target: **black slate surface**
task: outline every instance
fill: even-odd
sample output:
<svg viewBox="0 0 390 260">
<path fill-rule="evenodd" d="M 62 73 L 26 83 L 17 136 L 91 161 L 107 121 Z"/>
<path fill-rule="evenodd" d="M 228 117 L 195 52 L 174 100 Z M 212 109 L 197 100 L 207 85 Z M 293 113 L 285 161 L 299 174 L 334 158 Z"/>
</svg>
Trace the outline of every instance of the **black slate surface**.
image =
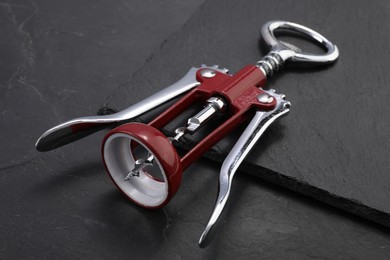
<svg viewBox="0 0 390 260">
<path fill-rule="evenodd" d="M 155 49 L 160 47 L 162 53 L 187 30 L 188 25 L 178 34 L 161 45 L 164 39 L 180 28 L 199 4 L 191 1 L 135 2 L 14 1 L 0 3 L 0 112 L 1 139 L 0 168 L 0 259 L 110 259 L 114 258 L 157 259 L 223 259 L 274 258 L 389 259 L 389 233 L 376 225 L 242 173 L 236 177 L 229 213 L 222 231 L 211 246 L 203 250 L 198 248 L 197 241 L 211 213 L 216 193 L 217 176 L 220 165 L 201 160 L 189 169 L 184 176 L 183 185 L 175 198 L 163 210 L 149 211 L 132 205 L 116 190 L 105 174 L 100 158 L 100 143 L 103 132 L 48 153 L 37 153 L 33 146 L 37 137 L 49 127 L 76 116 L 95 114 L 99 108 L 121 95 L 130 93 L 123 102 L 123 107 L 177 79 L 194 63 L 184 67 L 170 67 L 167 62 L 156 71 L 165 69 L 167 74 L 157 78 L 146 72 L 156 72 L 153 64 L 163 54 L 153 55 L 134 77 L 130 77 Z M 221 53 L 218 60 L 208 59 L 209 52 L 204 51 L 200 62 L 218 63 L 231 53 Z M 210 1 L 203 6 L 197 16 L 207 9 L 221 7 Z M 173 59 L 186 59 L 186 53 L 179 50 Z M 245 60 L 237 59 L 237 64 L 230 67 L 234 70 L 245 64 Z M 274 80 L 278 85 L 281 79 L 294 76 L 288 72 Z M 285 140 L 280 137 L 279 129 L 275 129 L 280 144 Z M 113 97 L 106 99 L 115 88 L 119 88 Z M 150 84 L 142 85 L 140 75 L 146 76 L 142 80 Z M 291 125 L 283 121 L 284 130 Z M 306 11 L 296 7 L 292 12 Z M 247 57 L 246 62 L 252 62 L 254 57 Z M 253 43 L 248 40 L 248 47 L 253 48 Z M 193 39 L 192 44 L 202 39 Z M 232 7 L 221 5 L 223 9 Z M 269 140 L 274 146 L 275 140 Z"/>
<path fill-rule="evenodd" d="M 278 93 L 284 93 L 292 103 L 291 113 L 269 131 L 251 153 L 241 169 L 269 181 L 389 227 L 390 223 L 390 178 L 387 173 L 390 168 L 388 157 L 390 145 L 389 132 L 390 121 L 388 115 L 389 109 L 386 105 L 389 95 L 388 85 L 390 78 L 387 72 L 389 60 L 385 58 L 389 53 L 385 43 L 390 42 L 390 36 L 384 32 L 388 30 L 389 4 L 385 1 L 376 1 L 373 5 L 366 1 L 360 1 L 352 5 L 346 2 L 330 1 L 303 1 L 298 4 L 294 1 L 244 1 L 227 3 L 216 0 L 207 3 L 178 34 L 169 39 L 157 56 L 133 77 L 129 85 L 118 89 L 109 101 L 117 107 L 126 107 L 133 89 L 142 86 L 150 93 L 177 80 L 189 67 L 204 63 L 209 65 L 216 64 L 230 68 L 233 73 L 246 64 L 254 63 L 268 52 L 260 46 L 258 32 L 261 25 L 270 20 L 279 19 L 297 22 L 317 30 L 340 48 L 340 59 L 335 65 L 321 68 L 311 68 L 287 66 L 268 82 L 268 87 L 277 89 Z M 208 157 L 221 162 L 234 142 L 237 135 L 220 143 Z M 284 37 L 283 39 L 291 42 L 306 50 L 319 53 L 317 48 L 299 40 Z"/>
</svg>

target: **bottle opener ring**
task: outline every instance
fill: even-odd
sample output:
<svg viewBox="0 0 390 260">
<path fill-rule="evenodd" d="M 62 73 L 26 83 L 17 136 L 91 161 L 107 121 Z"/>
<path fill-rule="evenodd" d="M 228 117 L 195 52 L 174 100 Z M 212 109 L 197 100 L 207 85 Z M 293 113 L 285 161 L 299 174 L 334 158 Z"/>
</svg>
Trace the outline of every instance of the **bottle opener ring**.
<svg viewBox="0 0 390 260">
<path fill-rule="evenodd" d="M 295 63 L 328 64 L 336 61 L 339 55 L 337 47 L 320 34 L 302 25 L 284 21 L 270 21 L 262 27 L 261 34 L 271 51 L 254 65 L 248 65 L 233 75 L 215 65 L 210 67 L 203 65 L 198 68 L 191 68 L 183 78 L 166 88 L 120 112 L 111 115 L 82 117 L 65 122 L 45 132 L 37 141 L 36 148 L 40 151 L 49 151 L 106 128 L 113 128 L 104 138 L 102 145 L 102 154 L 107 172 L 114 183 L 123 194 L 138 205 L 148 208 L 160 208 L 167 204 L 179 189 L 182 177 L 182 172 L 186 169 L 204 153 L 240 125 L 252 118 L 248 125 L 224 161 L 220 170 L 218 195 L 215 208 L 199 242 L 202 248 L 210 243 L 222 221 L 222 216 L 226 211 L 226 206 L 230 193 L 233 178 L 240 164 L 268 127 L 279 118 L 287 114 L 290 109 L 290 103 L 283 94 L 276 94 L 274 89 L 269 90 L 263 89 L 265 82 L 287 62 Z M 316 55 L 303 52 L 293 45 L 277 40 L 273 32 L 278 29 L 292 30 L 317 42 L 327 50 L 323 55 Z M 185 135 L 193 135 L 210 120 L 224 114 L 222 123 L 213 129 L 210 133 L 183 155 L 179 155 L 174 145 Z M 162 128 L 179 116 L 182 112 L 195 103 L 204 104 L 204 108 L 188 120 L 185 126 L 178 126 L 173 136 L 168 137 L 161 132 Z M 177 102 L 147 124 L 130 122 L 139 116 L 156 107 L 169 101 L 184 94 Z"/>
</svg>

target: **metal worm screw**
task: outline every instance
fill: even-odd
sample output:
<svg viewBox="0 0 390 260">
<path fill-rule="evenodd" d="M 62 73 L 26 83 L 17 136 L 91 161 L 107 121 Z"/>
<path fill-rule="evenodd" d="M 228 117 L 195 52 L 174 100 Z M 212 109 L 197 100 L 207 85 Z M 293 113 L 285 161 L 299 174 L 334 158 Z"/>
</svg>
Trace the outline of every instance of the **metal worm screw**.
<svg viewBox="0 0 390 260">
<path fill-rule="evenodd" d="M 265 56 L 260 60 L 256 63 L 256 66 L 260 68 L 267 77 L 267 78 L 272 76 L 272 75 L 283 67 L 284 63 L 284 62 L 281 56 L 276 52 L 271 52 Z"/>
</svg>

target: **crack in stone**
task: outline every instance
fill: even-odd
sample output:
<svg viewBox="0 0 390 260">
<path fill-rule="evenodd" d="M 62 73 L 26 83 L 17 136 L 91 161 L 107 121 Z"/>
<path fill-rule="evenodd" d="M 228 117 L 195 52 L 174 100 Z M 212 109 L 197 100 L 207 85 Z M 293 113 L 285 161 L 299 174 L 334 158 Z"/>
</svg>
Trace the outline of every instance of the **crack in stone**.
<svg viewBox="0 0 390 260">
<path fill-rule="evenodd" d="M 19 80 L 18 81 L 19 83 L 34 91 L 39 97 L 40 101 L 51 106 L 53 112 L 58 121 L 61 121 L 59 114 L 55 105 L 50 102 L 44 98 L 44 96 L 39 90 L 39 89 L 25 81 Z"/>
<path fill-rule="evenodd" d="M 163 237 L 165 241 L 169 241 L 168 240 L 166 235 L 172 221 L 173 220 L 169 217 L 168 213 L 164 207 L 163 209 L 162 209 L 165 215 L 167 224 L 166 225 L 163 229 L 162 232 Z"/>
<path fill-rule="evenodd" d="M 0 167 L 0 172 L 9 170 L 10 169 L 14 169 L 18 168 L 23 167 L 30 164 L 35 162 L 38 157 L 37 158 L 36 156 L 29 159 L 15 163 L 3 166 Z"/>
<path fill-rule="evenodd" d="M 28 88 L 38 95 L 39 99 L 44 103 L 50 105 L 56 118 L 60 121 L 60 117 L 58 112 L 55 106 L 50 101 L 46 100 L 42 92 L 36 87 L 32 84 L 32 80 L 28 80 L 28 77 L 32 70 L 34 63 L 35 59 L 35 55 L 33 45 L 33 39 L 31 36 L 30 32 L 26 31 L 25 27 L 39 12 L 39 6 L 32 0 L 30 1 L 32 9 L 26 6 L 20 5 L 15 5 L 8 2 L 1 2 L 0 6 L 7 8 L 8 18 L 16 28 L 16 32 L 22 37 L 21 50 L 20 48 L 23 58 L 23 60 L 11 77 L 8 80 L 6 84 L 8 89 L 14 88 L 16 84 L 14 83 L 19 83 L 20 85 Z M 27 9 L 32 11 L 20 22 L 17 21 L 17 17 L 14 8 L 22 8 Z"/>
<path fill-rule="evenodd" d="M 19 82 L 19 83 L 27 87 L 28 88 L 29 88 L 38 95 L 41 101 L 47 103 L 47 102 L 43 96 L 43 95 L 36 87 L 21 79 L 17 81 Z"/>
<path fill-rule="evenodd" d="M 33 9 L 31 13 L 19 23 L 18 23 L 16 15 L 13 8 L 23 8 L 30 9 L 24 6 L 14 5 L 9 2 L 5 3 L 1 3 L 0 5 L 7 8 L 8 17 L 10 21 L 14 24 L 17 33 L 22 37 L 23 41 L 21 45 L 21 51 L 23 55 L 24 59 L 18 67 L 15 72 L 10 78 L 7 82 L 8 88 L 12 88 L 12 84 L 15 80 L 20 81 L 18 80 L 26 81 L 27 77 L 31 71 L 34 61 L 35 57 L 33 46 L 33 40 L 29 32 L 24 29 L 26 25 L 39 11 L 37 4 L 33 1 L 29 1 L 33 7 Z"/>
</svg>

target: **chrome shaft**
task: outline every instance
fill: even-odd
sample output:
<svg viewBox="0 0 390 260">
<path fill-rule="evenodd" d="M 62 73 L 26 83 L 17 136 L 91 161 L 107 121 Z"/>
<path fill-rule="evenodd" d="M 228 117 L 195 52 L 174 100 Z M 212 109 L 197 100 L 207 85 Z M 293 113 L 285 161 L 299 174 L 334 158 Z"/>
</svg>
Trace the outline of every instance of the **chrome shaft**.
<svg viewBox="0 0 390 260">
<path fill-rule="evenodd" d="M 194 134 L 197 131 L 208 121 L 216 115 L 221 112 L 225 112 L 226 108 L 226 103 L 224 99 L 220 97 L 210 97 L 207 101 L 207 105 L 198 113 L 194 116 L 187 120 L 187 127 L 180 127 L 175 130 L 176 136 L 168 138 L 172 141 L 178 141 L 186 133 Z"/>
</svg>

